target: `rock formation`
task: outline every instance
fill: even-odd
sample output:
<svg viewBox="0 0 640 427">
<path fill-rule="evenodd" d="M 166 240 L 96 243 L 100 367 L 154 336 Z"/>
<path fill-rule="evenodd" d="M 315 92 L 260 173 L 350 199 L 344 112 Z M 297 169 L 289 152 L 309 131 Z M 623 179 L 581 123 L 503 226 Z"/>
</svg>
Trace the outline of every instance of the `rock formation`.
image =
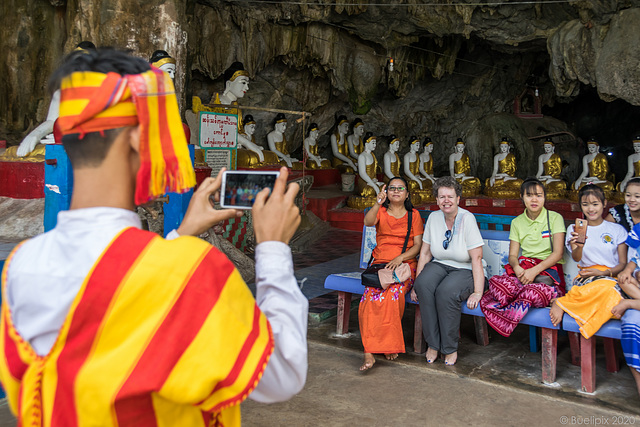
<svg viewBox="0 0 640 427">
<path fill-rule="evenodd" d="M 571 102 L 585 87 L 594 86 L 603 101 L 623 100 L 633 106 L 640 105 L 640 76 L 637 23 L 640 19 L 640 1 L 595 0 L 588 2 L 486 6 L 450 0 L 436 5 L 425 0 L 401 0 L 392 7 L 370 6 L 363 0 L 320 5 L 209 0 L 133 0 L 5 0 L 0 7 L 1 45 L 6 58 L 0 66 L 0 137 L 14 144 L 44 118 L 49 101 L 45 88 L 47 78 L 65 52 L 81 40 L 91 40 L 99 46 L 122 46 L 145 58 L 156 49 L 165 49 L 178 60 L 176 84 L 183 108 L 189 107 L 192 94 L 206 101 L 223 87 L 222 73 L 234 60 L 243 62 L 251 77 L 251 89 L 240 105 L 309 111 L 323 130 L 334 123 L 336 114 L 361 117 L 378 137 L 395 134 L 403 141 L 399 154 L 408 151 L 406 140 L 410 135 L 429 135 L 435 142 L 436 174 L 441 174 L 456 137 L 464 137 L 475 174 L 484 180 L 491 173 L 489 160 L 500 135 L 507 133 L 517 140 L 514 149 L 522 164 L 517 174 L 524 176 L 536 173 L 532 165 L 541 148 L 528 138 L 548 132 L 571 130 L 571 123 L 510 118 L 514 97 L 528 85 L 537 88 L 545 107 Z M 575 169 L 581 147 L 569 137 L 558 148 Z M 270 113 L 251 111 L 259 124 L 256 141 L 265 145 Z M 286 135 L 298 156 L 303 139 L 302 125 L 292 123 Z M 329 155 L 329 134 L 319 138 L 320 155 Z M 385 144 L 379 144 L 375 153 L 387 151 Z M 391 57 L 394 61 L 393 71 L 387 66 Z"/>
</svg>

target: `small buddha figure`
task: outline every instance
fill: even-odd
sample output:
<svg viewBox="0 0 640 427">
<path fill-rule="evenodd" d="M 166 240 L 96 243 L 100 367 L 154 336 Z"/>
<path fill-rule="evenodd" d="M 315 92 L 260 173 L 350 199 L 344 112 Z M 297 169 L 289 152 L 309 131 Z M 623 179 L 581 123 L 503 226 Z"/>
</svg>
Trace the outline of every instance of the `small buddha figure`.
<svg viewBox="0 0 640 427">
<path fill-rule="evenodd" d="M 538 169 L 536 178 L 542 182 L 546 190 L 546 198 L 552 200 L 563 199 L 566 195 L 566 182 L 560 176 L 562 172 L 562 160 L 560 156 L 555 153 L 555 147 L 550 137 L 544 141 L 544 153 L 538 157 Z"/>
<path fill-rule="evenodd" d="M 492 176 L 485 181 L 485 194 L 490 197 L 503 199 L 520 197 L 520 188 L 523 181 L 515 176 L 517 168 L 515 155 L 510 152 L 509 137 L 504 137 L 499 145 L 499 151 L 494 157 L 494 164 Z"/>
<path fill-rule="evenodd" d="M 359 154 L 363 151 L 363 143 L 362 138 L 365 130 L 363 121 L 359 118 L 355 118 L 351 125 L 352 129 L 352 134 L 347 137 L 350 158 L 352 159 L 354 163 L 357 163 Z"/>
<path fill-rule="evenodd" d="M 280 161 L 274 152 L 266 150 L 261 146 L 256 143 L 254 134 L 256 129 L 256 122 L 251 115 L 246 115 L 243 119 L 243 131 L 237 135 L 237 141 L 239 146 L 237 154 L 238 161 L 238 165 L 242 165 L 241 167 L 254 169 L 255 168 L 261 168 L 267 166 L 276 167 L 280 165 Z"/>
<path fill-rule="evenodd" d="M 428 185 L 429 181 L 432 185 L 435 181 L 433 170 L 433 159 L 431 154 L 434 148 L 432 141 L 428 136 L 424 142 L 424 148 L 422 154 L 420 154 L 420 172 L 421 176 L 425 178 L 424 183 Z"/>
<path fill-rule="evenodd" d="M 319 129 L 317 123 L 311 123 L 307 137 L 304 141 L 304 148 L 306 152 L 308 157 L 306 165 L 308 169 L 327 169 L 331 168 L 331 163 L 326 159 L 319 156 L 318 150 L 317 141 L 319 137 Z"/>
<path fill-rule="evenodd" d="M 301 161 L 290 156 L 287 146 L 286 138 L 284 132 L 286 131 L 287 123 L 287 119 L 283 113 L 278 113 L 274 120 L 274 130 L 267 135 L 267 139 L 270 150 L 274 152 L 278 157 L 282 165 L 297 170 L 302 170 L 303 163 Z"/>
<path fill-rule="evenodd" d="M 364 139 L 364 149 L 358 159 L 358 167 L 357 194 L 350 197 L 347 201 L 347 206 L 357 209 L 364 209 L 371 206 L 376 202 L 376 198 L 381 189 L 383 184 L 376 179 L 376 172 L 378 163 L 373 152 L 376 146 L 376 137 L 370 132 L 366 132 Z"/>
<path fill-rule="evenodd" d="M 478 195 L 480 191 L 481 183 L 479 179 L 470 175 L 471 170 L 469 156 L 465 152 L 465 142 L 460 138 L 458 138 L 455 146 L 454 153 L 449 156 L 449 168 L 451 176 L 455 178 L 462 186 L 462 197 L 470 197 Z"/>
<path fill-rule="evenodd" d="M 408 184 L 411 196 L 411 200 L 414 205 L 417 205 L 425 203 L 431 198 L 431 191 L 432 183 L 428 180 L 420 175 L 419 171 L 420 165 L 419 150 L 420 152 L 420 140 L 416 137 L 412 135 L 411 139 L 409 152 L 405 154 L 403 161 L 403 171 Z"/>
<path fill-rule="evenodd" d="M 399 139 L 394 136 L 396 135 L 391 135 L 391 139 L 388 150 L 384 155 L 383 161 L 384 163 L 384 183 L 387 184 L 391 179 L 395 177 L 400 176 L 400 160 L 397 152 L 399 148 L 400 143 Z"/>
<path fill-rule="evenodd" d="M 349 125 L 346 116 L 342 115 L 337 118 L 337 124 L 334 132 L 331 136 L 331 144 L 332 152 L 334 157 L 332 163 L 333 166 L 339 169 L 341 173 L 349 173 L 353 174 L 357 169 L 357 167 L 352 159 L 348 157 L 348 153 L 347 134 Z"/>
<path fill-rule="evenodd" d="M 169 55 L 166 51 L 162 50 L 157 50 L 153 52 L 153 53 L 149 61 L 151 65 L 155 66 L 165 72 L 174 80 L 176 71 L 176 60 Z"/>
<path fill-rule="evenodd" d="M 582 161 L 583 165 L 583 169 L 581 174 L 574 184 L 572 189 L 569 193 L 569 200 L 577 201 L 577 193 L 580 188 L 588 183 L 597 185 L 603 189 L 605 193 L 605 197 L 610 200 L 612 191 L 615 189 L 612 181 L 608 179 L 609 171 L 608 162 L 604 154 L 599 152 L 599 143 L 592 137 L 587 143 L 588 153 L 584 156 Z"/>
<path fill-rule="evenodd" d="M 637 135 L 632 142 L 634 153 L 628 157 L 628 169 L 627 173 L 625 177 L 621 183 L 617 184 L 616 189 L 619 192 L 624 192 L 628 182 L 632 177 L 636 177 L 640 176 L 640 135 Z"/>
<path fill-rule="evenodd" d="M 4 154 L 0 157 L 0 161 L 42 162 L 45 160 L 45 145 L 55 143 L 53 132 L 55 122 L 59 116 L 60 94 L 59 89 L 54 92 L 50 103 L 46 120 L 39 125 L 28 134 L 17 147 L 11 147 L 7 148 Z M 84 53 L 91 49 L 97 48 L 91 41 L 83 41 L 76 45 L 74 52 Z"/>
</svg>

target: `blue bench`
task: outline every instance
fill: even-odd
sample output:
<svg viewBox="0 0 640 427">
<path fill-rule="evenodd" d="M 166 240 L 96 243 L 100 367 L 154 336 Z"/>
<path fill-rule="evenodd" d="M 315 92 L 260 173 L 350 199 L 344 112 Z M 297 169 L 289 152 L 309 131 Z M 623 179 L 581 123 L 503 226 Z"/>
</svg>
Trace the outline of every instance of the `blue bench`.
<svg viewBox="0 0 640 427">
<path fill-rule="evenodd" d="M 549 314 L 549 308 L 530 309 L 520 323 L 530 326 L 530 349 L 535 352 L 539 346 L 537 339 L 537 328 L 541 328 L 542 346 L 542 378 L 544 382 L 550 383 L 555 381 L 556 374 L 557 342 L 557 333 L 560 327 L 551 325 Z M 342 335 L 348 332 L 352 294 L 360 295 L 365 291 L 360 279 L 360 272 L 329 275 L 326 279 L 324 287 L 338 292 L 338 305 L 336 333 Z M 467 309 L 466 302 L 462 302 L 462 314 L 474 316 L 477 344 L 482 345 L 488 345 L 488 328 L 484 315 L 478 306 L 475 310 Z M 364 269 L 375 244 L 375 227 L 364 227 L 360 261 L 360 267 Z M 419 304 L 416 304 L 414 324 L 414 331 L 413 348 L 416 353 L 421 353 L 427 350 L 422 334 L 422 323 Z M 494 242 L 492 246 L 499 244 L 508 246 L 508 231 L 498 230 L 489 230 L 484 228 L 480 231 L 488 247 L 490 242 Z M 485 261 L 490 274 L 500 274 L 503 270 L 499 258 L 485 251 Z M 425 213 L 421 212 L 421 216 L 427 217 L 430 212 Z M 409 298 L 406 302 L 413 303 Z"/>
</svg>

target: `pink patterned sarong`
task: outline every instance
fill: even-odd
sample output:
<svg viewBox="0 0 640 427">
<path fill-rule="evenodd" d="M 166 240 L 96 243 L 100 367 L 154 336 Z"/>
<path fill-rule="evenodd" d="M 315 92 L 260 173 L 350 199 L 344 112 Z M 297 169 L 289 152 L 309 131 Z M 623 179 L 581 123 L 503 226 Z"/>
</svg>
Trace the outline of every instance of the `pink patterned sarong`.
<svg viewBox="0 0 640 427">
<path fill-rule="evenodd" d="M 554 266 L 555 274 L 546 274 L 552 276 L 558 276 L 563 279 L 561 284 L 554 278 L 557 286 L 551 286 L 541 283 L 532 283 L 524 286 L 515 275 L 506 274 L 493 276 L 489 280 L 489 289 L 480 300 L 480 306 L 489 325 L 503 336 L 509 336 L 531 307 L 548 307 L 552 299 L 564 295 L 564 280 L 561 266 Z M 540 260 L 529 258 L 520 258 L 521 266 L 525 269 L 537 264 Z M 513 273 L 512 269 L 508 267 L 507 271 Z"/>
</svg>

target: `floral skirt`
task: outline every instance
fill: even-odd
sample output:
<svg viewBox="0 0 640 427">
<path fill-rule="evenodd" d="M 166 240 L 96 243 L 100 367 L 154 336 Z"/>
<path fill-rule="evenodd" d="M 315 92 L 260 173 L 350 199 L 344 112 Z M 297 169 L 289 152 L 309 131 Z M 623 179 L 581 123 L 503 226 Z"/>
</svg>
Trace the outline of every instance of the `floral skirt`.
<svg viewBox="0 0 640 427">
<path fill-rule="evenodd" d="M 413 279 L 411 278 L 403 283 L 394 283 L 385 290 L 376 288 L 366 287 L 359 306 L 359 324 L 365 353 L 405 353 L 405 346 L 401 320 L 404 314 L 405 298 L 413 284 Z"/>
</svg>

